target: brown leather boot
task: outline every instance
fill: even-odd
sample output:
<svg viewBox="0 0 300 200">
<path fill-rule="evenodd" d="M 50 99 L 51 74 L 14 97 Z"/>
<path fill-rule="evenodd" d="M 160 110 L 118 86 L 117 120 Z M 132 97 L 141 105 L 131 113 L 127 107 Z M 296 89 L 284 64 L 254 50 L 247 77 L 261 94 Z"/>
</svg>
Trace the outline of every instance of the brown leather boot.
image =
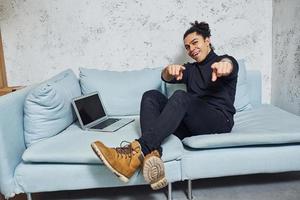
<svg viewBox="0 0 300 200">
<path fill-rule="evenodd" d="M 164 164 L 160 157 L 161 157 L 158 151 L 156 150 L 154 151 L 153 151 L 149 154 L 145 156 L 143 164 L 143 175 L 146 182 L 150 184 L 150 185 L 153 190 L 157 190 L 162 188 L 168 185 L 167 179 L 166 179 L 165 175 Z"/>
<path fill-rule="evenodd" d="M 91 144 L 91 146 L 94 151 L 97 155 L 103 162 L 114 174 L 118 176 L 118 178 L 125 182 L 128 182 L 129 180 L 141 165 L 143 161 L 143 155 L 141 149 L 141 147 L 138 141 L 134 141 L 123 147 L 121 146 L 123 142 L 121 143 L 120 147 L 114 148 L 110 148 L 106 146 L 101 142 L 100 141 L 96 141 Z"/>
</svg>

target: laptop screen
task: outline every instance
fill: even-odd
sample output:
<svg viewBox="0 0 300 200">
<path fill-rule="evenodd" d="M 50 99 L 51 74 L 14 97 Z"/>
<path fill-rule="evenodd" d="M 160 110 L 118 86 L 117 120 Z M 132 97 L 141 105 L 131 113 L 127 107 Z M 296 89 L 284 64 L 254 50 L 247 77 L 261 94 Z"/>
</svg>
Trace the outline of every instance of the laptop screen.
<svg viewBox="0 0 300 200">
<path fill-rule="evenodd" d="M 74 101 L 78 111 L 83 124 L 84 125 L 86 125 L 105 116 L 106 116 L 104 109 L 102 105 L 99 97 L 97 93 L 80 99 L 78 99 Z"/>
</svg>

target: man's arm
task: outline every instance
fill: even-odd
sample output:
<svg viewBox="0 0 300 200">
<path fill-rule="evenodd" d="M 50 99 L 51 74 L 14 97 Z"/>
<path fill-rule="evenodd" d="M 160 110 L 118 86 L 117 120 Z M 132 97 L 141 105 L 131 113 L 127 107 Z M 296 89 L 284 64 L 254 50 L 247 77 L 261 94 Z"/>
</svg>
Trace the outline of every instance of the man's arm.
<svg viewBox="0 0 300 200">
<path fill-rule="evenodd" d="M 231 61 L 232 60 L 226 57 L 224 58 L 223 58 L 219 61 L 222 62 L 227 62 L 231 64 L 233 67 L 233 62 Z"/>
</svg>

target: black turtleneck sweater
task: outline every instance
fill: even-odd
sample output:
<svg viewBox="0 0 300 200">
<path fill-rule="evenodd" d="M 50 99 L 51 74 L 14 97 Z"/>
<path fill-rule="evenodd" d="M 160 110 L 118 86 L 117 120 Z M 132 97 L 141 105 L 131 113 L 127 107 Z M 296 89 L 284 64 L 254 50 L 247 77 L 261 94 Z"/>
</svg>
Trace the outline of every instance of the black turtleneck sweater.
<svg viewBox="0 0 300 200">
<path fill-rule="evenodd" d="M 236 60 L 231 56 L 226 55 L 218 56 L 212 49 L 205 59 L 201 62 L 187 63 L 183 65 L 186 68 L 183 72 L 183 76 L 182 80 L 177 81 L 175 78 L 170 81 L 163 81 L 170 83 L 185 83 L 187 87 L 187 92 L 202 99 L 212 106 L 221 111 L 228 117 L 232 119 L 235 113 L 234 102 L 235 98 L 236 88 L 238 69 L 238 64 Z M 216 62 L 218 62 L 224 58 L 228 58 L 232 61 L 233 65 L 233 70 L 231 74 L 227 76 L 222 77 L 218 77 L 214 83 L 212 80 L 212 70 L 211 65 Z"/>
</svg>

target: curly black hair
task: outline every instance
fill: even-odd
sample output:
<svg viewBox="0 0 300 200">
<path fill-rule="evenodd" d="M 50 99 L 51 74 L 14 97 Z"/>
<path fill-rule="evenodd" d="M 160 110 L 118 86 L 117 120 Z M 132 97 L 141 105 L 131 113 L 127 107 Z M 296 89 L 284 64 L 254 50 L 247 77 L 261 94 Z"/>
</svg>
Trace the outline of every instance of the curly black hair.
<svg viewBox="0 0 300 200">
<path fill-rule="evenodd" d="M 205 22 L 203 22 L 203 21 L 199 23 L 198 21 L 193 22 L 195 23 L 191 23 L 190 22 L 191 26 L 184 34 L 183 38 L 184 40 L 187 36 L 188 35 L 195 32 L 203 37 L 204 39 L 211 36 L 211 31 L 209 27 L 209 24 Z M 210 43 L 210 47 L 213 49 L 214 49 L 212 45 Z"/>
</svg>

